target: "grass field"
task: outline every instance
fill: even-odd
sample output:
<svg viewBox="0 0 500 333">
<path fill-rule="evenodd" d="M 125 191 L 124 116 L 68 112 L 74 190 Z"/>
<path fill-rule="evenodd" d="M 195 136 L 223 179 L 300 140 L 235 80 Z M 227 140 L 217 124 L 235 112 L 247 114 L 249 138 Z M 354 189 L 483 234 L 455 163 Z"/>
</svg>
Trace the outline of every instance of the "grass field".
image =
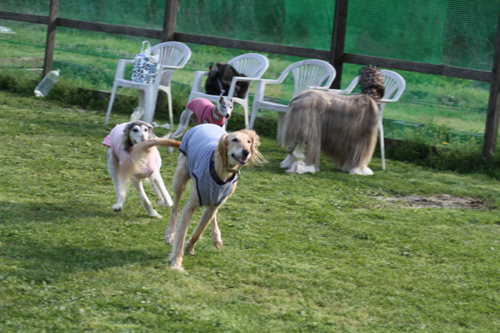
<svg viewBox="0 0 500 333">
<path fill-rule="evenodd" d="M 103 138 L 115 124 L 103 126 L 104 114 L 66 107 L 47 101 L 0 91 L 0 240 L 0 332 L 405 332 L 500 332 L 500 288 L 500 220 L 497 208 L 500 203 L 499 182 L 481 174 L 461 175 L 450 172 L 440 172 L 390 160 L 384 172 L 378 157 L 370 164 L 376 175 L 368 177 L 343 174 L 327 159 L 321 159 L 321 171 L 313 175 L 287 175 L 278 166 L 286 153 L 271 139 L 263 137 L 261 151 L 269 162 L 265 167 L 244 169 L 235 194 L 218 212 L 224 247 L 218 253 L 207 234 L 199 243 L 196 255 L 184 258 L 185 274 L 169 270 L 167 260 L 170 249 L 162 244 L 170 209 L 158 208 L 163 220 L 147 217 L 134 190 L 130 189 L 124 211 L 117 213 L 110 211 L 116 197 L 107 170 Z M 413 196 L 428 198 L 438 194 L 447 194 L 457 198 L 475 198 L 475 209 L 428 206 L 404 200 Z M 178 153 L 171 156 L 162 148 L 163 163 L 162 174 L 169 189 Z M 128 121 L 126 116 L 114 114 L 113 122 Z M 153 197 L 151 186 L 146 184 L 147 195 Z"/>
</svg>

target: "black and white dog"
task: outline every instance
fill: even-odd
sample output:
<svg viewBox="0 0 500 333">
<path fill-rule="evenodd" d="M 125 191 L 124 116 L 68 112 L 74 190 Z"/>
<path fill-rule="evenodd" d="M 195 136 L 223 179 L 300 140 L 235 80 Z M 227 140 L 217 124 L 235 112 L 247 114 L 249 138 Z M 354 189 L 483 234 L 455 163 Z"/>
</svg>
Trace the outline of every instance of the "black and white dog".
<svg viewBox="0 0 500 333">
<path fill-rule="evenodd" d="M 155 205 L 160 206 L 171 207 L 173 204 L 172 199 L 165 187 L 164 182 L 160 174 L 160 169 L 162 160 L 156 147 L 150 147 L 138 154 L 140 157 L 132 161 L 130 155 L 136 143 L 158 138 L 153 133 L 153 126 L 145 122 L 139 121 L 118 124 L 103 141 L 103 145 L 107 146 L 107 157 L 109 173 L 112 179 L 117 195 L 117 201 L 111 208 L 117 212 L 122 210 L 124 205 L 128 182 L 131 181 L 138 192 L 142 205 L 150 215 L 158 218 L 162 218 L 154 208 L 147 197 L 141 180 L 148 177 L 158 198 Z"/>
</svg>

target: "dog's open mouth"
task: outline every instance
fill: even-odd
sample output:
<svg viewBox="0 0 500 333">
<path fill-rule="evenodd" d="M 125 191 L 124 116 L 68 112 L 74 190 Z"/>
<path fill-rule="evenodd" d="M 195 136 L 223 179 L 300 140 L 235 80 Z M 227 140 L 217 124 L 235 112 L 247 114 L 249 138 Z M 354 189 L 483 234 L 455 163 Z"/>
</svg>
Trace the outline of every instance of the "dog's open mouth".
<svg viewBox="0 0 500 333">
<path fill-rule="evenodd" d="M 237 158 L 234 154 L 234 153 L 232 154 L 231 155 L 235 161 L 237 161 L 238 164 L 242 165 L 246 165 L 248 161 L 248 158 Z"/>
</svg>

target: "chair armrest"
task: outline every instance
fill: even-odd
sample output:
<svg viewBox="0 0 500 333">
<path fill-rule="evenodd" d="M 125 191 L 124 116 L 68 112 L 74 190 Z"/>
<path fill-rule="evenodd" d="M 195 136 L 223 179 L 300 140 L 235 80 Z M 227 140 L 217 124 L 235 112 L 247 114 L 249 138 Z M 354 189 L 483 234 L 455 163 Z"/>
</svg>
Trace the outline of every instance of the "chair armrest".
<svg viewBox="0 0 500 333">
<path fill-rule="evenodd" d="M 162 65 L 163 67 L 163 69 L 173 69 L 173 70 L 177 69 L 181 69 L 185 66 L 178 66 L 166 65 Z"/>
<path fill-rule="evenodd" d="M 209 75 L 209 72 L 207 71 L 195 71 L 192 88 L 194 92 L 201 92 L 202 82 L 201 82 L 203 77 Z"/>
<path fill-rule="evenodd" d="M 279 84 L 283 82 L 283 80 L 280 80 L 279 78 L 275 80 L 267 79 L 259 79 L 258 81 L 262 82 L 264 85 L 267 84 Z"/>
<path fill-rule="evenodd" d="M 125 66 L 127 64 L 133 64 L 134 62 L 134 60 L 124 59 L 119 59 L 118 62 L 116 71 L 115 75 L 115 79 L 122 79 L 124 78 Z"/>
<path fill-rule="evenodd" d="M 339 89 L 331 89 L 327 87 L 315 86 L 307 86 L 306 89 L 310 89 L 326 91 L 331 93 L 338 94 L 348 94 L 352 91 L 346 90 L 348 89 L 343 90 Z"/>
<path fill-rule="evenodd" d="M 228 98 L 232 98 L 234 94 L 234 91 L 236 87 L 236 84 L 238 81 L 243 82 L 251 82 L 255 81 L 260 80 L 259 78 L 255 77 L 246 77 L 234 76 L 232 79 L 230 87 L 228 94 Z"/>
<path fill-rule="evenodd" d="M 395 97 L 385 99 L 381 99 L 381 103 L 388 103 L 397 102 L 403 93 L 404 91 L 404 87 L 403 89 L 399 88 L 394 96 Z"/>
</svg>

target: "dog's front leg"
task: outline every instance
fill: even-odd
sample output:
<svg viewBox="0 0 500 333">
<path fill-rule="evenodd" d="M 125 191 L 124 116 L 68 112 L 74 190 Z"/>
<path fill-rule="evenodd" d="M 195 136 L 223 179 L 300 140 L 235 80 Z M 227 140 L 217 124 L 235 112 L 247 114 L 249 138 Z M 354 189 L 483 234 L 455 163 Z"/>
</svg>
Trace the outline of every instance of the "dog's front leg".
<svg viewBox="0 0 500 333">
<path fill-rule="evenodd" d="M 184 252 L 184 246 L 185 240 L 187 233 L 188 228 L 193 214 L 199 206 L 197 192 L 195 186 L 192 186 L 192 192 L 189 201 L 186 205 L 182 211 L 182 214 L 179 223 L 176 228 L 172 251 L 170 257 L 171 266 L 174 270 L 183 271 L 185 270 L 182 267 L 182 263 Z"/>
<path fill-rule="evenodd" d="M 209 222 L 214 220 L 218 209 L 217 207 L 210 206 L 206 206 L 206 207 L 203 213 L 200 221 L 193 233 L 193 234 L 187 242 L 185 248 L 185 252 L 191 254 L 195 254 L 194 248 L 197 242 L 201 237 L 207 226 Z M 219 233 L 220 235 L 220 230 Z"/>
<path fill-rule="evenodd" d="M 216 213 L 213 217 L 211 222 L 212 226 L 212 239 L 214 244 L 217 249 L 218 250 L 220 250 L 222 248 L 223 244 L 221 236 L 221 233 L 217 223 L 217 218 Z"/>
<path fill-rule="evenodd" d="M 159 172 L 159 167 L 153 174 L 150 178 L 151 183 L 156 194 L 157 194 L 158 198 L 155 205 L 160 206 L 170 207 L 174 204 L 173 203 L 172 199 L 167 190 L 164 184 L 164 182 Z"/>
<path fill-rule="evenodd" d="M 108 148 L 107 151 L 108 170 L 113 182 L 114 187 L 117 195 L 117 202 L 111 207 L 115 212 L 122 211 L 125 200 L 127 187 L 126 181 L 123 178 L 119 173 L 120 169 L 119 168 L 119 164 L 118 159 L 112 150 L 112 148 Z"/>
<path fill-rule="evenodd" d="M 133 184 L 136 189 L 141 201 L 142 206 L 143 206 L 150 216 L 153 216 L 158 218 L 162 218 L 162 216 L 158 214 L 158 212 L 154 209 L 145 192 L 142 184 L 142 180 L 138 180 L 133 178 L 131 180 Z"/>
<path fill-rule="evenodd" d="M 190 178 L 189 170 L 187 164 L 187 158 L 184 154 L 180 154 L 178 158 L 177 168 L 174 174 L 172 187 L 174 192 L 174 200 L 170 219 L 170 223 L 167 229 L 164 240 L 165 245 L 170 245 L 174 238 L 175 233 L 176 225 L 180 212 L 180 200 L 184 191 L 185 191 L 186 185 Z"/>
</svg>

